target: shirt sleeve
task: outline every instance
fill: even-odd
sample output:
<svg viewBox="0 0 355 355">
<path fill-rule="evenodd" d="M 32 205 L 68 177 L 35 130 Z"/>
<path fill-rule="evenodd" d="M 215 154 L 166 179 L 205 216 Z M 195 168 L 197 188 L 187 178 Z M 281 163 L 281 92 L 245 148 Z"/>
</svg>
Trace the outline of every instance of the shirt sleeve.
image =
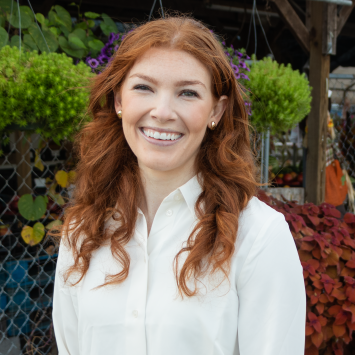
<svg viewBox="0 0 355 355">
<path fill-rule="evenodd" d="M 58 256 L 54 286 L 53 305 L 53 310 L 52 314 L 55 336 L 58 349 L 60 355 L 79 355 L 78 319 L 77 312 L 77 305 L 75 291 L 75 285 L 74 287 L 64 284 L 63 273 L 69 265 L 70 258 L 71 253 L 63 243 L 61 243 Z"/>
<path fill-rule="evenodd" d="M 238 337 L 239 355 L 304 355 L 305 347 L 306 297 L 303 275 L 303 270 L 293 238 L 288 225 L 283 215 L 279 214 L 265 225 L 258 234 L 244 264 L 237 282 L 237 286 L 239 298 Z"/>
</svg>

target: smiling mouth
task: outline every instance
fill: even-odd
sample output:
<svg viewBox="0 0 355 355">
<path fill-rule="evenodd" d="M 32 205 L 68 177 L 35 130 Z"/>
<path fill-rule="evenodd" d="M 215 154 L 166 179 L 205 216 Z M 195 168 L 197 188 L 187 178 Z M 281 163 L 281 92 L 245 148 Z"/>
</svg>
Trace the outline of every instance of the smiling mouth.
<svg viewBox="0 0 355 355">
<path fill-rule="evenodd" d="M 175 132 L 160 132 L 150 128 L 144 128 L 144 127 L 140 129 L 145 136 L 160 141 L 175 141 L 182 137 L 184 135 L 183 134 Z"/>
</svg>

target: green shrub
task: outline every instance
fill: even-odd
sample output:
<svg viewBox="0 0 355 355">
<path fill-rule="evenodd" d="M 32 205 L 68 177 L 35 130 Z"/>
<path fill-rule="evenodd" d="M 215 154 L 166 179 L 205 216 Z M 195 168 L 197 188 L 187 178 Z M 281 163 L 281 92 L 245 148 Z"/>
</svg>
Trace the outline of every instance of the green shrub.
<svg viewBox="0 0 355 355">
<path fill-rule="evenodd" d="M 88 102 L 88 90 L 84 87 L 89 84 L 89 80 L 93 75 L 87 65 L 81 62 L 76 65 L 73 64 L 73 59 L 64 54 L 52 53 L 45 53 L 39 54 L 35 51 L 19 54 L 18 48 L 6 46 L 0 50 L 0 110 L 1 114 L 0 131 L 12 130 L 14 125 L 22 127 L 36 125 L 35 132 L 40 134 L 45 138 L 51 138 L 57 142 L 64 138 L 70 138 L 75 131 L 79 128 L 81 120 L 85 117 L 85 112 Z"/>
<path fill-rule="evenodd" d="M 249 75 L 250 81 L 246 87 L 251 90 L 252 106 L 252 124 L 260 131 L 270 128 L 271 132 L 274 133 L 288 130 L 303 119 L 310 112 L 311 106 L 311 89 L 308 81 L 304 74 L 300 74 L 299 71 L 292 69 L 290 63 L 286 66 L 279 64 L 268 57 L 262 60 L 253 62 Z"/>
</svg>

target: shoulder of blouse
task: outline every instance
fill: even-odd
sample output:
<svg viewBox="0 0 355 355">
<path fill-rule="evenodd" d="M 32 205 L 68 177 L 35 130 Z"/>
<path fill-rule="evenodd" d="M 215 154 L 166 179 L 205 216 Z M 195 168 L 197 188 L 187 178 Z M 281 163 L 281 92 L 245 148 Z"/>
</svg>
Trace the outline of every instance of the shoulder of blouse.
<svg viewBox="0 0 355 355">
<path fill-rule="evenodd" d="M 241 270 L 249 255 L 252 249 L 257 254 L 256 249 L 264 248 L 278 231 L 285 231 L 292 237 L 288 227 L 288 225 L 283 214 L 275 210 L 260 200 L 256 197 L 253 197 L 250 201 L 247 206 L 242 212 L 239 219 L 239 225 L 237 238 L 235 244 L 235 261 L 237 264 L 236 280 L 238 279 Z"/>
</svg>

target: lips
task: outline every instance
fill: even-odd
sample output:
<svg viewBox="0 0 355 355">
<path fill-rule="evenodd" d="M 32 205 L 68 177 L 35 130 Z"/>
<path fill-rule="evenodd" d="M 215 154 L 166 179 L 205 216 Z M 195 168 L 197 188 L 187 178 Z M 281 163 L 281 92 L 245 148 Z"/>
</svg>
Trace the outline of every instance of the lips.
<svg viewBox="0 0 355 355">
<path fill-rule="evenodd" d="M 184 135 L 178 132 L 173 132 L 161 130 L 158 131 L 158 130 L 150 128 L 143 127 L 140 129 L 143 134 L 145 137 L 159 141 L 175 141 L 182 137 Z"/>
</svg>

